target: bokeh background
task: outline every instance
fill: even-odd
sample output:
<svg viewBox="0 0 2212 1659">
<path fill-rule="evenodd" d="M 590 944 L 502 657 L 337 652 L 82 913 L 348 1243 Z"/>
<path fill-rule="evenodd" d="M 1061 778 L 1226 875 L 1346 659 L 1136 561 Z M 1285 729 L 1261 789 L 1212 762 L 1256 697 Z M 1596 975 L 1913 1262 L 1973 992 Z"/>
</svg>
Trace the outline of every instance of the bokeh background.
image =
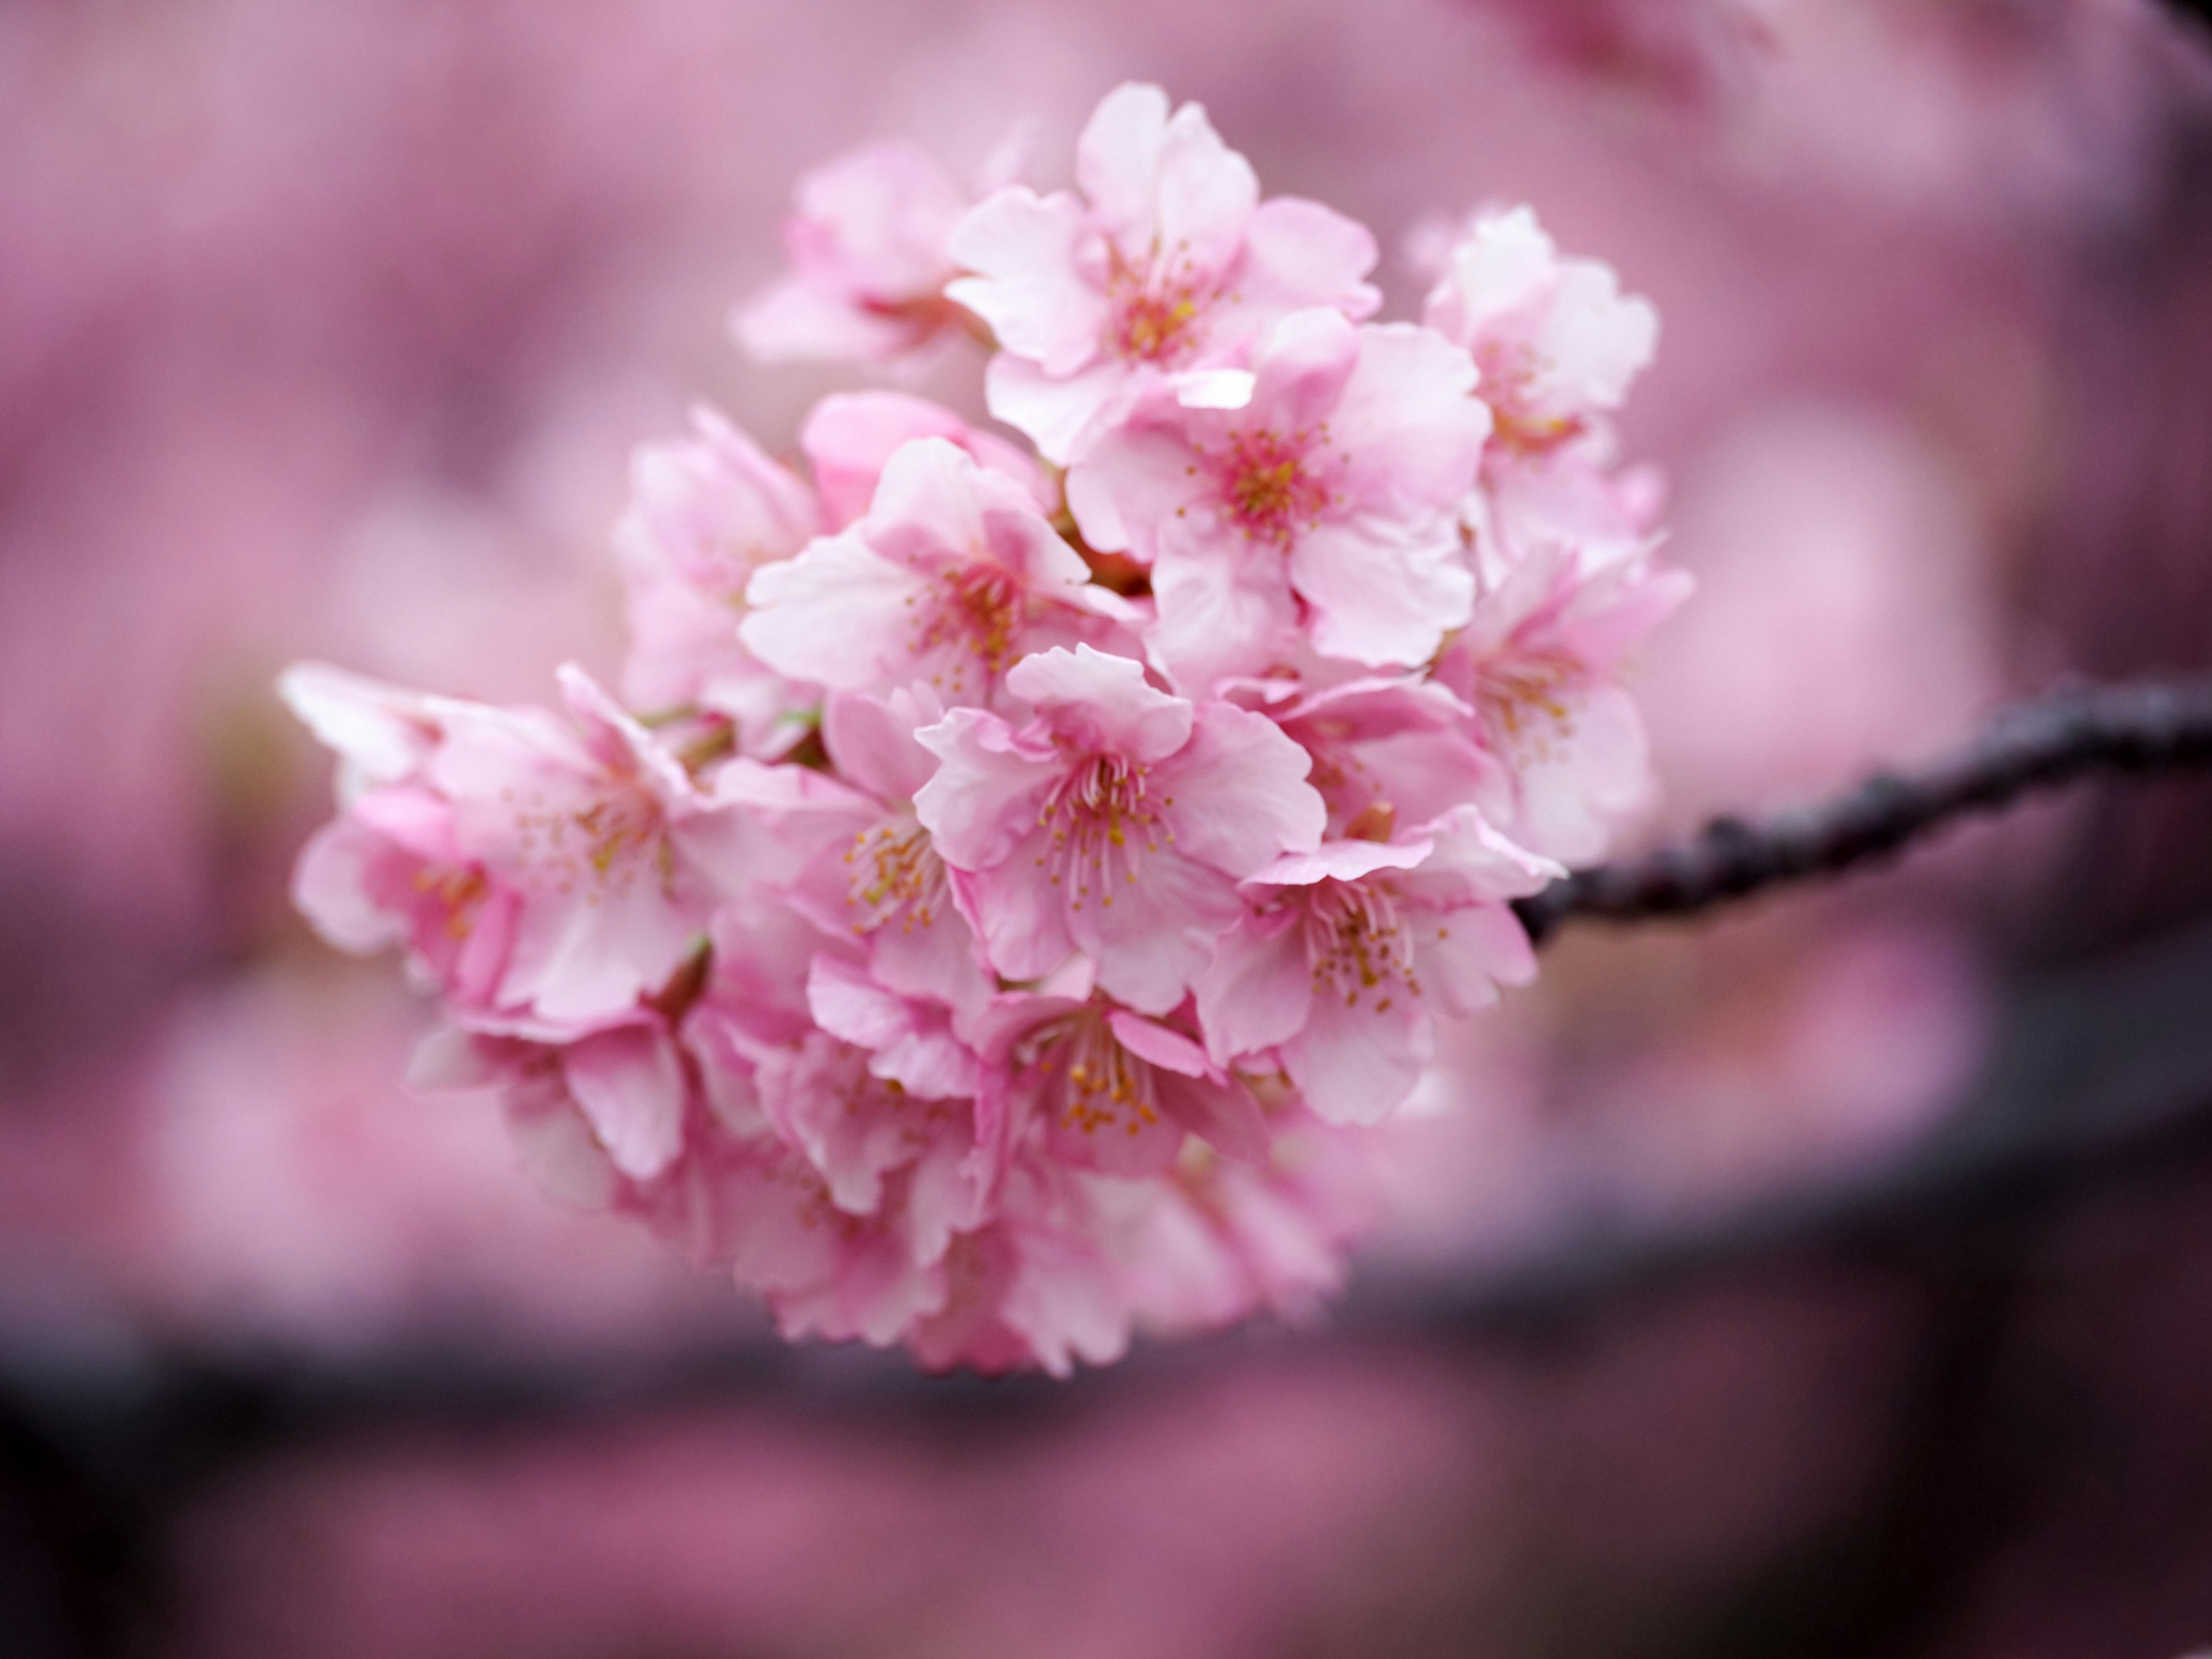
<svg viewBox="0 0 2212 1659">
<path fill-rule="evenodd" d="M 2212 31 L 2153 0 L 9 0 L 0 6 L 0 1651 L 213 1656 L 2180 1656 L 2212 1627 L 2212 794 L 2181 781 L 2085 791 L 1955 835 L 1899 870 L 1690 927 L 1570 933 L 1536 990 L 1469 1030 L 1399 1136 L 1389 1212 L 1342 1305 L 1308 1328 L 1256 1328 L 1060 1385 L 918 1379 L 900 1358 L 777 1347 L 756 1308 L 617 1222 L 552 1209 L 517 1171 L 493 1109 L 410 1097 L 398 1081 L 423 1017 L 390 967 L 335 957 L 288 910 L 289 860 L 328 804 L 329 769 L 271 699 L 276 669 L 303 654 L 459 694 L 534 700 L 563 658 L 612 668 L 620 618 L 608 544 L 629 450 L 709 396 L 777 447 L 830 374 L 748 365 L 727 340 L 726 310 L 777 267 L 776 225 L 799 169 L 872 137 L 912 134 L 964 173 L 1027 117 L 1048 179 L 1097 95 L 1127 77 L 1200 100 L 1273 191 L 1321 197 L 1377 229 L 1395 315 L 1419 303 L 1403 250 L 1427 215 L 1519 199 L 1658 304 L 1666 331 L 1623 432 L 1672 482 L 1673 554 L 1702 584 L 1641 671 L 1665 792 L 1642 837 L 1820 793 L 1960 739 L 2004 700 L 2075 679 L 2203 669 L 2212 652 Z M 972 364 L 927 388 L 973 404 Z"/>
</svg>

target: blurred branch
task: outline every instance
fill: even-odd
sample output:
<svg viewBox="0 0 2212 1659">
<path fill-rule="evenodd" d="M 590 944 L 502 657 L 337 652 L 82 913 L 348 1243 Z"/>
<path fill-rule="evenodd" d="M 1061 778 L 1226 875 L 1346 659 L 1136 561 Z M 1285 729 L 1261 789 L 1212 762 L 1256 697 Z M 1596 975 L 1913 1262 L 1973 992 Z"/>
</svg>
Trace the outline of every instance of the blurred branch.
<svg viewBox="0 0 2212 1659">
<path fill-rule="evenodd" d="M 2153 772 L 2212 763 L 2212 677 L 2068 690 L 2002 711 L 1981 735 L 1957 751 L 1917 771 L 1877 774 L 1837 799 L 1751 823 L 1734 817 L 1717 817 L 1696 836 L 1638 858 L 1577 871 L 1516 905 L 1533 939 L 1541 943 L 1564 922 L 1583 917 L 1624 922 L 1702 913 L 1777 886 L 1834 875 L 1883 858 L 1966 817 L 2002 809 L 2030 793 L 2106 772 Z"/>
</svg>

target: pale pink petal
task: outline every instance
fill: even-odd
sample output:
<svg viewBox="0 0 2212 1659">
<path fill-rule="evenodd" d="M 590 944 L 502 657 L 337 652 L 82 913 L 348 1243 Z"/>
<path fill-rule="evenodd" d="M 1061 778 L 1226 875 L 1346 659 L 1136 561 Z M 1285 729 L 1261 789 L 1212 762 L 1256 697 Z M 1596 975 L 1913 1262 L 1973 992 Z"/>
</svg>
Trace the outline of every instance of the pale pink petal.
<svg viewBox="0 0 2212 1659">
<path fill-rule="evenodd" d="M 1244 259 L 1237 277 L 1243 311 L 1264 316 L 1313 306 L 1330 306 L 1354 321 L 1363 320 L 1379 309 L 1381 293 L 1365 280 L 1377 263 L 1375 239 L 1364 226 L 1319 204 L 1296 198 L 1279 198 L 1260 204 L 1247 226 Z"/>
<path fill-rule="evenodd" d="M 1433 1052 L 1432 1023 L 1417 999 L 1361 997 L 1355 1006 L 1325 992 L 1315 998 L 1308 1022 L 1300 1032 L 1279 1046 L 1285 1066 L 1315 1113 L 1327 1122 L 1342 1124 L 1374 1124 L 1391 1114 L 1411 1093 Z"/>
<path fill-rule="evenodd" d="M 1441 514 L 1422 523 L 1361 520 L 1325 522 L 1301 535 L 1291 555 L 1291 584 L 1312 609 L 1311 627 L 1315 647 L 1325 654 L 1371 666 L 1419 665 L 1435 654 L 1446 632 L 1466 622 L 1476 594 L 1474 577 L 1459 556 L 1456 526 Z"/>
<path fill-rule="evenodd" d="M 1133 880 L 1115 884 L 1109 867 L 1100 892 L 1060 896 L 1067 907 L 1067 930 L 1077 944 L 1097 961 L 1098 984 L 1109 994 L 1144 1013 L 1166 1013 L 1182 1002 L 1194 979 L 1209 963 L 1220 935 L 1240 917 L 1243 908 L 1230 877 L 1174 851 L 1158 851 L 1132 861 Z M 1041 886 L 1031 872 L 1014 870 L 1008 878 L 1033 888 Z"/>
<path fill-rule="evenodd" d="M 1212 962 L 1194 984 L 1199 1020 L 1212 1058 L 1220 1064 L 1273 1047 L 1294 1035 L 1305 1024 L 1314 995 L 1314 978 L 1300 911 L 1290 905 L 1267 915 L 1248 915 L 1222 937 Z"/>
<path fill-rule="evenodd" d="M 1060 775 L 1063 764 L 1054 750 L 1024 739 L 998 717 L 975 710 L 957 708 L 939 722 L 916 732 L 917 741 L 939 758 L 939 769 L 914 799 L 918 820 L 930 831 L 940 856 L 953 868 L 973 871 L 988 869 L 1003 861 L 1020 842 L 1034 834 L 1044 796 Z"/>
<path fill-rule="evenodd" d="M 1522 986 L 1534 981 L 1536 961 L 1525 929 L 1511 909 L 1504 904 L 1477 904 L 1443 912 L 1419 912 L 1406 919 L 1421 983 L 1450 1013 L 1464 1015 L 1496 1002 L 1498 985 Z"/>
<path fill-rule="evenodd" d="M 1083 205 L 1066 191 L 1042 198 L 1024 186 L 1010 186 L 980 204 L 961 221 L 950 239 L 951 258 L 962 268 L 977 274 L 950 283 L 946 295 L 988 323 L 1003 349 L 1035 363 L 1049 376 L 1067 377 L 1090 362 L 1097 353 L 1109 315 L 1104 295 L 1079 278 L 1077 252 L 1085 230 Z M 994 404 L 994 415 L 1010 419 Z"/>
<path fill-rule="evenodd" d="M 928 584 L 915 572 L 876 553 L 854 530 L 817 540 L 794 559 L 763 567 L 746 589 L 750 611 L 739 628 L 740 638 L 750 651 L 781 673 L 836 689 L 859 690 L 898 683 L 910 656 L 915 609 Z"/>
<path fill-rule="evenodd" d="M 992 416 L 1028 436 L 1044 459 L 1063 467 L 1078 459 L 1085 447 L 1085 436 L 1115 404 L 1128 379 L 1127 371 L 1116 362 L 1089 362 L 1064 374 L 1054 375 L 1029 358 L 1002 351 L 992 358 L 986 370 L 986 403 Z"/>
<path fill-rule="evenodd" d="M 1306 781 L 1312 762 L 1305 751 L 1263 716 L 1218 702 L 1199 707 L 1189 745 L 1156 769 L 1155 786 L 1173 802 L 1162 811 L 1181 856 L 1200 861 L 1239 880 L 1255 873 L 1285 852 L 1312 851 L 1320 842 L 1327 812 L 1320 796 Z"/>
<path fill-rule="evenodd" d="M 664 1033 L 652 1027 L 635 1025 L 596 1033 L 565 1048 L 561 1062 L 570 1093 L 617 1168 L 633 1179 L 651 1180 L 670 1166 L 683 1148 L 685 1090 L 684 1074 L 673 1047 Z"/>
<path fill-rule="evenodd" d="M 1049 720 L 1056 733 L 1079 752 L 1116 755 L 1138 763 L 1156 763 L 1182 749 L 1192 734 L 1193 705 L 1147 684 L 1142 664 L 1079 645 L 1073 650 L 1056 648 L 1027 657 L 1006 674 L 1008 690 L 1033 705 Z"/>
</svg>

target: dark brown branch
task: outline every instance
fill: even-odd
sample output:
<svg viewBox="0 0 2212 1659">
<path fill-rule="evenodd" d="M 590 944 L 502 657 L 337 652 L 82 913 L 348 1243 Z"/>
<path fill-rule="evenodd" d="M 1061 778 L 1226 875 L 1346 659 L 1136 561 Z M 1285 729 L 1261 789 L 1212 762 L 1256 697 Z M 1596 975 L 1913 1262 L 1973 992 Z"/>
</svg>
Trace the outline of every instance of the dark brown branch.
<svg viewBox="0 0 2212 1659">
<path fill-rule="evenodd" d="M 1566 921 L 1587 916 L 1622 922 L 1703 912 L 1778 885 L 1840 873 L 1942 830 L 1966 817 L 2002 808 L 2026 793 L 2098 773 L 2151 770 L 2212 763 L 2212 676 L 2059 691 L 2001 712 L 1982 735 L 1956 752 L 1916 771 L 1879 774 L 1828 804 L 1778 813 L 1758 823 L 1722 817 L 1692 838 L 1633 860 L 1577 871 L 1516 907 L 1540 944 Z"/>
</svg>

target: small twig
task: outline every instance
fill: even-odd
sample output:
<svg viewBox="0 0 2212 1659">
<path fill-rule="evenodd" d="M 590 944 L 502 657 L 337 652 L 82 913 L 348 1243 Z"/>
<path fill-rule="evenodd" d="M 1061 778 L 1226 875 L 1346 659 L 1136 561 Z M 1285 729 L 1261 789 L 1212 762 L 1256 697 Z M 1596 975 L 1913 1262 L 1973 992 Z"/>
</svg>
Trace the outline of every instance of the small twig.
<svg viewBox="0 0 2212 1659">
<path fill-rule="evenodd" d="M 1964 817 L 2003 807 L 2025 793 L 2100 772 L 2138 771 L 2212 763 L 2212 676 L 2061 691 L 2002 712 L 1982 735 L 1958 751 L 1916 772 L 1878 774 L 1830 804 L 1775 814 L 1760 823 L 1718 817 L 1696 836 L 1638 858 L 1574 872 L 1516 906 L 1532 937 L 1540 943 L 1563 922 L 1583 916 L 1623 921 L 1701 912 L 1780 884 L 1839 873 L 1941 830 Z"/>
</svg>

